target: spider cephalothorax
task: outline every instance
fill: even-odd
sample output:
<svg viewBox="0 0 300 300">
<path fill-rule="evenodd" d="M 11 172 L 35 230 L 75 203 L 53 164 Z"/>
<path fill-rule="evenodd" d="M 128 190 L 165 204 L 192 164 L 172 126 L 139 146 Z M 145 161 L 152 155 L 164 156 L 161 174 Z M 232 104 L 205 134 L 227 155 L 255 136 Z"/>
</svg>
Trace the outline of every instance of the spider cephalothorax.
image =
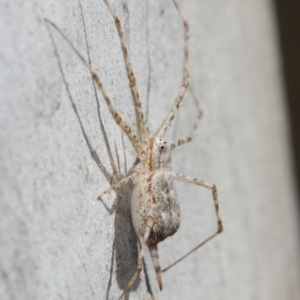
<svg viewBox="0 0 300 300">
<path fill-rule="evenodd" d="M 147 169 L 148 173 L 158 169 L 165 168 L 166 168 L 166 162 L 165 155 L 167 151 L 166 144 L 167 143 L 160 138 L 156 137 L 154 138 L 149 138 L 147 141 L 147 147 L 148 145 L 146 160 L 142 161 L 141 163 L 143 168 Z"/>
</svg>

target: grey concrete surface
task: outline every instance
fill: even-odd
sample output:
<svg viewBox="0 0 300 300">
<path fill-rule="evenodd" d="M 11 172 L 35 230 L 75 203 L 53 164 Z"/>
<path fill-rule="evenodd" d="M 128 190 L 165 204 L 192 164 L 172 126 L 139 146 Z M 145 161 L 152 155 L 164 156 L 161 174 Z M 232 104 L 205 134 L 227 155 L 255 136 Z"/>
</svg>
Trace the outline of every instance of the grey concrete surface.
<svg viewBox="0 0 300 300">
<path fill-rule="evenodd" d="M 118 37 L 111 17 L 102 1 L 53 1 L 1 1 L 0 20 L 0 244 L 0 299 L 116 299 L 135 270 L 138 252 L 138 242 L 132 226 L 129 208 L 130 186 L 105 198 L 105 207 L 96 197 L 116 178 L 123 178 L 135 162 L 135 155 L 130 143 L 112 119 L 100 94 L 96 98 L 92 80 L 83 65 L 55 31 L 47 29 L 42 18 L 47 17 L 60 27 L 84 56 L 89 59 L 102 80 L 116 108 L 125 119 L 134 124 L 132 104 Z M 174 171 L 216 183 L 219 190 L 220 207 L 225 233 L 163 275 L 164 290 L 159 292 L 148 252 L 146 258 L 146 269 L 125 299 L 146 299 L 150 291 L 155 299 L 213 299 L 266 300 L 299 299 L 300 290 L 298 214 L 291 165 L 289 133 L 280 67 L 276 27 L 272 2 L 264 0 L 228 1 L 190 0 L 178 2 L 190 24 L 190 67 L 191 83 L 200 99 L 204 115 L 194 141 L 173 152 L 171 159 Z M 171 1 L 113 0 L 112 4 L 122 22 L 144 109 L 148 115 L 147 122 L 153 130 L 159 125 L 175 97 L 181 82 L 183 37 L 182 26 Z M 217 228 L 210 192 L 181 182 L 177 187 L 182 209 L 182 224 L 177 234 L 159 245 L 161 265 L 165 267 L 212 233 Z M 193 121 L 196 110 L 188 94 L 166 139 L 171 140 L 187 133 Z"/>
</svg>

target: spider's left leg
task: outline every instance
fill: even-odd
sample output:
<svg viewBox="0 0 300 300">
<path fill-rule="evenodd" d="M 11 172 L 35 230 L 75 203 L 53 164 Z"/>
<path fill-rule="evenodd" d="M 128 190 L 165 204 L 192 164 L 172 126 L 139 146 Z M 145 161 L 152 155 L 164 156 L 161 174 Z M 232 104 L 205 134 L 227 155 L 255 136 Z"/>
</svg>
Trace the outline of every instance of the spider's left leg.
<svg viewBox="0 0 300 300">
<path fill-rule="evenodd" d="M 197 108 L 197 117 L 191 130 L 188 136 L 178 139 L 177 141 L 170 144 L 168 146 L 166 151 L 170 151 L 179 146 L 186 143 L 190 142 L 193 138 L 195 132 L 198 126 L 200 120 L 203 114 L 202 110 L 200 107 L 199 101 L 196 96 L 193 90 L 190 85 L 189 90 L 191 93 Z"/>
<path fill-rule="evenodd" d="M 127 177 L 114 184 L 109 188 L 103 192 L 98 196 L 98 200 L 101 200 L 104 195 L 112 191 L 113 190 L 119 189 L 120 188 L 125 185 L 131 180 L 132 180 L 136 177 L 137 173 L 136 172 Z"/>
<path fill-rule="evenodd" d="M 214 203 L 217 220 L 217 231 L 206 239 L 201 243 L 186 254 L 166 268 L 161 272 L 163 272 L 169 269 L 184 259 L 192 253 L 211 240 L 219 234 L 223 232 L 223 227 L 219 211 L 219 206 L 217 193 L 217 189 L 215 185 L 202 180 L 199 180 L 195 178 L 188 177 L 184 175 L 179 174 L 170 172 L 169 174 L 176 180 L 177 180 L 194 184 L 210 189 L 212 192 Z"/>
<path fill-rule="evenodd" d="M 104 0 L 105 3 L 114 19 L 115 24 L 117 29 L 121 44 L 123 55 L 124 61 L 126 66 L 126 70 L 133 99 L 134 104 L 137 123 L 138 135 L 142 143 L 148 136 L 148 130 L 145 121 L 142 109 L 138 91 L 137 92 L 136 80 L 135 76 L 133 72 L 126 45 L 120 21 L 118 17 L 112 8 L 108 0 Z"/>
<path fill-rule="evenodd" d="M 129 291 L 130 288 L 136 280 L 140 274 L 142 270 L 143 265 L 143 261 L 145 252 L 145 247 L 146 247 L 149 236 L 154 224 L 154 219 L 153 221 L 152 217 L 149 217 L 146 227 L 145 232 L 143 237 L 143 241 L 139 255 L 139 257 L 136 271 L 124 289 L 121 295 L 118 300 L 121 300 L 125 294 Z"/>
<path fill-rule="evenodd" d="M 170 127 L 171 123 L 175 116 L 176 111 L 177 111 L 182 100 L 189 85 L 188 61 L 188 32 L 189 28 L 188 23 L 184 17 L 176 1 L 172 0 L 176 8 L 183 23 L 184 33 L 184 59 L 183 74 L 183 78 L 182 85 L 169 113 L 168 113 L 166 117 L 155 133 L 154 136 L 160 137 L 164 136 L 169 127 Z"/>
<path fill-rule="evenodd" d="M 45 18 L 44 21 L 52 26 L 68 44 L 77 56 L 87 68 L 97 86 L 101 92 L 109 110 L 117 125 L 119 125 L 131 142 L 139 158 L 144 155 L 144 150 L 141 146 L 140 140 L 132 131 L 130 127 L 121 117 L 117 112 L 112 103 L 100 79 L 93 69 L 89 63 L 79 52 L 71 41 L 56 24 Z"/>
</svg>

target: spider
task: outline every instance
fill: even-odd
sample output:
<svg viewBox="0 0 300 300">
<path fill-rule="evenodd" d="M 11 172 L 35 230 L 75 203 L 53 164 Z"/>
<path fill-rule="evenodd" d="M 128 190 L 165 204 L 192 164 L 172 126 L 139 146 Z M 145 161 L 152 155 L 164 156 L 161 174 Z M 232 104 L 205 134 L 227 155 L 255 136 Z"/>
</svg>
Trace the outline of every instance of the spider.
<svg viewBox="0 0 300 300">
<path fill-rule="evenodd" d="M 119 18 L 113 10 L 108 0 L 103 0 L 112 16 L 119 36 L 134 106 L 136 118 L 136 130 L 130 123 L 123 120 L 113 105 L 104 88 L 99 78 L 90 65 L 61 30 L 52 22 L 47 19 L 44 20 L 54 27 L 69 45 L 87 68 L 100 91 L 116 123 L 128 137 L 134 148 L 139 161 L 132 174 L 116 183 L 102 193 L 97 199 L 101 200 L 104 195 L 125 185 L 131 181 L 135 182 L 131 198 L 131 215 L 135 230 L 142 240 L 136 271 L 124 289 L 119 300 L 127 293 L 142 271 L 144 256 L 146 245 L 150 251 L 160 291 L 163 287 L 162 272 L 170 268 L 212 239 L 223 231 L 222 221 L 220 217 L 217 190 L 214 184 L 195 178 L 172 172 L 167 163 L 166 156 L 168 152 L 181 145 L 191 141 L 202 115 L 202 111 L 191 87 L 190 90 L 197 106 L 197 118 L 190 132 L 187 136 L 169 144 L 162 139 L 170 126 L 189 86 L 188 59 L 188 36 L 189 26 L 176 1 L 172 0 L 182 22 L 184 31 L 184 63 L 182 85 L 174 102 L 171 109 L 158 129 L 152 135 L 145 122 L 135 78 L 132 68 Z M 175 233 L 180 225 L 180 208 L 178 198 L 173 185 L 173 179 L 201 186 L 211 190 L 217 219 L 217 231 L 189 252 L 162 271 L 160 267 L 157 244 Z"/>
</svg>

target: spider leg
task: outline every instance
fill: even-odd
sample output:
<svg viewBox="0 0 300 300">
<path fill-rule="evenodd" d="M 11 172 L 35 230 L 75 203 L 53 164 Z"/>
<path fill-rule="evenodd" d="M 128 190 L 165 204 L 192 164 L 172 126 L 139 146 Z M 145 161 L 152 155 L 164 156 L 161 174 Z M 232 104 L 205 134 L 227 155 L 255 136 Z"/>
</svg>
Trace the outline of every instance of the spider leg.
<svg viewBox="0 0 300 300">
<path fill-rule="evenodd" d="M 166 271 L 184 259 L 198 249 L 211 240 L 219 234 L 223 232 L 223 227 L 219 211 L 219 206 L 217 193 L 217 189 L 215 185 L 202 180 L 199 180 L 195 178 L 187 177 L 188 176 L 170 172 L 172 173 L 168 173 L 176 180 L 177 180 L 194 184 L 210 189 L 212 192 L 214 203 L 217 220 L 217 227 L 218 227 L 217 231 L 206 239 L 201 243 L 186 254 L 179 259 L 177 260 L 166 268 L 162 270 L 162 272 Z"/>
<path fill-rule="evenodd" d="M 148 129 L 145 123 L 145 121 L 137 88 L 136 84 L 136 80 L 135 76 L 133 72 L 126 45 L 120 21 L 118 17 L 107 0 L 104 1 L 114 19 L 115 24 L 117 29 L 121 44 L 123 55 L 124 61 L 126 66 L 126 70 L 128 78 L 134 104 L 137 124 L 138 133 L 139 139 L 140 137 L 141 142 L 144 142 L 148 135 Z"/>
<path fill-rule="evenodd" d="M 161 267 L 160 266 L 158 253 L 157 248 L 157 244 L 155 245 L 149 245 L 148 247 L 150 251 L 152 259 L 152 260 L 156 274 L 157 279 L 160 290 L 164 289 L 163 288 L 162 275 Z"/>
<path fill-rule="evenodd" d="M 190 85 L 189 88 L 197 108 L 197 117 L 191 130 L 188 136 L 179 139 L 175 142 L 172 143 L 168 145 L 167 150 L 168 151 L 170 151 L 179 146 L 186 143 L 190 142 L 193 138 L 195 132 L 198 126 L 200 120 L 203 114 L 202 110 L 200 107 L 200 105 L 198 99 Z"/>
<path fill-rule="evenodd" d="M 148 239 L 151 231 L 154 224 L 154 219 L 153 221 L 152 217 L 149 217 L 146 227 L 143 239 L 143 241 L 139 255 L 139 257 L 136 271 L 124 289 L 121 295 L 118 299 L 119 300 L 121 300 L 125 294 L 129 291 L 130 288 L 136 280 L 140 274 L 142 270 L 143 265 L 143 261 L 145 252 L 145 248 L 147 244 Z"/>
<path fill-rule="evenodd" d="M 62 31 L 58 28 L 56 24 L 47 19 L 44 19 L 47 23 L 51 25 L 62 37 L 68 44 L 76 54 L 86 67 L 90 73 L 94 81 L 98 87 L 101 92 L 108 107 L 115 121 L 122 129 L 128 137 L 129 138 L 139 157 L 142 156 L 144 151 L 141 146 L 140 142 L 138 138 L 132 131 L 132 130 L 129 125 L 125 122 L 123 120 L 119 114 L 117 112 L 113 106 L 102 84 L 98 76 L 94 71 L 91 66 L 75 47 L 73 44 Z"/>
<path fill-rule="evenodd" d="M 131 175 L 126 177 L 118 182 L 114 184 L 109 188 L 103 192 L 98 196 L 98 200 L 101 200 L 104 195 L 112 191 L 120 188 L 125 185 L 131 180 L 132 180 L 136 177 L 137 173 L 136 172 L 132 174 Z"/>
<path fill-rule="evenodd" d="M 183 78 L 182 85 L 176 98 L 169 113 L 168 113 L 166 117 L 155 133 L 154 136 L 160 137 L 164 136 L 164 135 L 170 126 L 173 119 L 174 119 L 176 111 L 177 111 L 182 100 L 189 85 L 188 61 L 188 33 L 189 27 L 187 22 L 179 8 L 178 3 L 174 0 L 173 1 L 173 2 L 176 8 L 183 23 L 184 33 L 184 59 L 183 74 Z"/>
</svg>

